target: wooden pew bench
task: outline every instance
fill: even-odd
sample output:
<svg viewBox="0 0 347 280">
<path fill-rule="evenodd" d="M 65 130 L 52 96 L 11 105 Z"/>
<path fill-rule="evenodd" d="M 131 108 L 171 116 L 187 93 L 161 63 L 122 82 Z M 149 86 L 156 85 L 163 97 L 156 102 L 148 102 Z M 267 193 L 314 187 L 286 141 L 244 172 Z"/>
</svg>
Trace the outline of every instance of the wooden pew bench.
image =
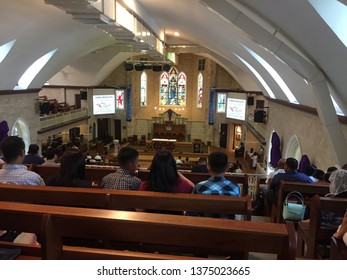
<svg viewBox="0 0 347 280">
<path fill-rule="evenodd" d="M 242 221 L 195 217 L 170 215 L 110 210 L 38 205 L 7 202 L 0 202 L 0 228 L 28 232 L 33 232 L 39 234 L 41 242 L 41 259 L 59 259 L 70 258 L 69 254 L 63 248 L 62 237 L 86 238 L 100 240 L 111 240 L 117 243 L 134 245 L 140 251 L 143 244 L 155 251 L 159 248 L 164 251 L 182 254 L 184 258 L 189 258 L 184 255 L 203 255 L 228 256 L 235 252 L 258 252 L 274 254 L 280 259 L 295 259 L 295 235 L 293 223 L 279 224 L 262 222 Z M 86 258 L 79 248 L 75 248 L 75 255 L 80 254 L 78 258 Z"/>
<path fill-rule="evenodd" d="M 149 192 L 136 191 L 87 188 L 40 186 L 14 185 L 0 184 L 0 201 L 9 201 L 51 205 L 94 208 L 103 209 L 138 209 L 164 211 L 182 211 L 204 213 L 231 214 L 242 215 L 243 219 L 247 220 L 251 220 L 251 205 L 249 197 L 242 197 L 220 196 L 176 193 L 178 194 L 169 193 Z"/>
<path fill-rule="evenodd" d="M 282 214 L 283 210 L 283 205 L 285 201 L 286 197 L 290 192 L 295 191 L 300 192 L 303 196 L 305 200 L 305 204 L 310 204 L 310 198 L 314 195 L 324 196 L 329 193 L 329 185 L 326 183 L 307 183 L 291 182 L 287 182 L 281 181 L 278 191 L 277 198 L 277 204 L 272 204 L 271 215 L 271 222 L 281 223 L 283 220 Z"/>
<path fill-rule="evenodd" d="M 195 257 L 163 254 L 153 253 L 140 252 L 136 252 L 125 250 L 118 250 L 110 249 L 98 248 L 80 247 L 63 245 L 59 248 L 60 252 L 55 252 L 54 254 L 60 254 L 59 259 L 74 260 L 197 260 L 202 258 Z M 39 245 L 33 245 L 13 243 L 8 242 L 0 241 L 0 248 L 19 248 L 21 251 L 20 255 L 15 259 L 20 260 L 36 260 L 47 259 L 46 253 L 43 251 L 46 250 Z M 60 239 L 57 240 L 60 242 Z"/>
<path fill-rule="evenodd" d="M 330 243 L 332 234 L 337 230 L 330 228 L 323 229 L 321 223 L 321 210 L 339 213 L 343 216 L 346 211 L 347 207 L 347 199 L 340 198 L 326 197 L 320 197 L 316 195 L 312 197 L 310 211 L 310 218 L 309 222 L 299 222 L 298 226 L 297 243 L 297 248 L 296 252 L 298 257 L 305 257 L 309 259 L 315 259 L 319 258 L 318 249 L 317 251 L 318 245 L 329 245 Z M 305 256 L 305 245 L 307 245 L 307 253 Z"/>
</svg>

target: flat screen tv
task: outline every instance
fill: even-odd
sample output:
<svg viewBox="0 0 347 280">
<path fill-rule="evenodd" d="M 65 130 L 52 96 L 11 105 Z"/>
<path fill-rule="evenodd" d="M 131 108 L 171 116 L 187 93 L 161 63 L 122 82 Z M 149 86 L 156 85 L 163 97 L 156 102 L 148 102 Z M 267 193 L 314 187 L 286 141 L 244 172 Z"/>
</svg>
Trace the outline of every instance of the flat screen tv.
<svg viewBox="0 0 347 280">
<path fill-rule="evenodd" d="M 115 96 L 114 94 L 112 95 L 93 95 L 93 113 L 94 115 L 111 114 L 115 114 Z"/>
<path fill-rule="evenodd" d="M 226 113 L 226 117 L 229 118 L 238 120 L 245 121 L 246 115 L 246 105 L 247 101 L 245 99 L 233 98 L 228 97 L 227 100 Z"/>
</svg>

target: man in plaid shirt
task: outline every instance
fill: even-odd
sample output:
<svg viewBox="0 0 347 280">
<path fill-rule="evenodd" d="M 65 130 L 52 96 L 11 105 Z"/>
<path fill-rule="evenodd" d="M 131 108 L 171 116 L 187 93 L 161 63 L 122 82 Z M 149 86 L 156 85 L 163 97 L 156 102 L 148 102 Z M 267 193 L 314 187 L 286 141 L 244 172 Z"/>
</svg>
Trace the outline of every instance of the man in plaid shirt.
<svg viewBox="0 0 347 280">
<path fill-rule="evenodd" d="M 208 158 L 208 169 L 211 176 L 208 180 L 200 182 L 193 189 L 192 193 L 198 194 L 215 195 L 219 195 L 240 196 L 240 189 L 238 185 L 228 180 L 224 176 L 225 172 L 229 165 L 228 161 L 228 157 L 225 153 L 217 151 L 210 154 Z M 233 219 L 236 217 L 233 215 L 226 215 L 220 214 L 210 213 L 208 214 L 203 214 L 203 216 L 225 218 Z"/>
<path fill-rule="evenodd" d="M 126 190 L 138 190 L 142 180 L 135 176 L 134 175 L 138 167 L 138 163 L 139 153 L 135 149 L 128 147 L 124 147 L 119 151 L 118 156 L 118 160 L 120 167 L 116 172 L 106 175 L 102 180 L 101 184 L 101 188 L 111 189 Z"/>
</svg>

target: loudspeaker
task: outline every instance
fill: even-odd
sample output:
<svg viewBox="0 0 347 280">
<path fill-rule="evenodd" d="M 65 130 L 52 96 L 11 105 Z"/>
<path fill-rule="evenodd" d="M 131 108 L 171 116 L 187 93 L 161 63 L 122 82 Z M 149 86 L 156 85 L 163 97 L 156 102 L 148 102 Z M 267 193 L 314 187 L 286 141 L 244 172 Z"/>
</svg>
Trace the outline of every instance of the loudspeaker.
<svg viewBox="0 0 347 280">
<path fill-rule="evenodd" d="M 125 71 L 132 71 L 134 69 L 133 64 L 129 63 L 124 63 L 124 67 Z"/>
<path fill-rule="evenodd" d="M 148 64 L 144 64 L 144 69 L 151 70 L 152 69 L 152 65 Z"/>
<path fill-rule="evenodd" d="M 169 71 L 171 67 L 170 66 L 169 64 L 164 64 L 163 67 L 163 71 Z"/>
<path fill-rule="evenodd" d="M 160 65 L 154 65 L 153 64 L 152 69 L 154 72 L 158 72 L 162 71 L 162 66 Z"/>
<path fill-rule="evenodd" d="M 80 91 L 80 94 L 81 100 L 87 100 L 87 91 Z"/>
<path fill-rule="evenodd" d="M 144 64 L 142 63 L 138 63 L 134 65 L 135 70 L 138 71 L 143 71 L 144 69 Z"/>
<path fill-rule="evenodd" d="M 265 118 L 266 114 L 266 112 L 262 110 L 255 110 L 254 113 L 254 122 L 260 123 L 264 123 Z"/>
<path fill-rule="evenodd" d="M 253 96 L 249 96 L 247 99 L 247 105 L 249 106 L 254 105 L 254 97 Z"/>
</svg>

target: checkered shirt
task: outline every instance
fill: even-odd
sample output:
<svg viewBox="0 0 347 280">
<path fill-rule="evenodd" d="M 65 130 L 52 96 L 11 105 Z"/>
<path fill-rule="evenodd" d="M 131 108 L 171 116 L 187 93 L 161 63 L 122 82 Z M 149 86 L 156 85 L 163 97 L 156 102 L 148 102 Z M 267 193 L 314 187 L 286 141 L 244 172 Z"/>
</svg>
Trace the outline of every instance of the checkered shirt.
<svg viewBox="0 0 347 280">
<path fill-rule="evenodd" d="M 37 173 L 30 171 L 28 171 L 26 166 L 18 164 L 4 164 L 2 168 L 1 170 L 0 168 L 0 183 L 7 184 L 28 185 L 40 185 L 44 186 L 45 184 L 44 180 Z"/>
<path fill-rule="evenodd" d="M 121 168 L 119 168 L 116 172 L 106 175 L 102 180 L 101 184 L 101 188 L 111 189 L 126 190 L 138 190 L 140 185 L 142 181 L 138 177 L 131 175 L 129 171 Z"/>
<path fill-rule="evenodd" d="M 226 179 L 223 175 L 222 177 L 211 177 L 207 180 L 199 183 L 193 189 L 192 193 L 196 194 L 217 195 L 240 196 L 240 188 L 237 184 L 230 181 Z M 236 215 L 231 215 L 211 213 L 205 213 L 203 214 L 199 213 L 195 213 L 195 215 L 203 216 L 208 217 L 214 217 L 219 218 L 234 219 Z"/>
</svg>

